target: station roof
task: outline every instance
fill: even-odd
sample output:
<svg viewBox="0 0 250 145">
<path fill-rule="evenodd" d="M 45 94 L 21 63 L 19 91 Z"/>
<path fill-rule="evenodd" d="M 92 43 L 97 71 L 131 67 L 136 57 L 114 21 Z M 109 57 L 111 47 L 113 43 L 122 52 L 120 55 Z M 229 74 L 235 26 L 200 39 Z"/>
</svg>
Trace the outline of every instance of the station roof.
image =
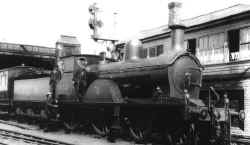
<svg viewBox="0 0 250 145">
<path fill-rule="evenodd" d="M 14 43 L 0 42 L 0 54 L 11 55 L 19 55 L 26 56 L 43 57 L 55 57 L 55 48 L 49 47 L 40 46 L 34 45 L 18 44 Z"/>
<path fill-rule="evenodd" d="M 241 4 L 237 4 L 230 7 L 218 10 L 205 14 L 195 17 L 187 19 L 182 20 L 182 22 L 187 28 L 203 24 L 214 21 L 229 17 L 243 13 L 248 12 L 250 12 L 250 5 Z M 159 35 L 165 33 L 167 33 L 171 31 L 168 27 L 167 23 L 166 25 L 161 26 L 159 27 L 141 31 L 140 39 L 142 39 L 155 36 L 155 35 Z"/>
</svg>

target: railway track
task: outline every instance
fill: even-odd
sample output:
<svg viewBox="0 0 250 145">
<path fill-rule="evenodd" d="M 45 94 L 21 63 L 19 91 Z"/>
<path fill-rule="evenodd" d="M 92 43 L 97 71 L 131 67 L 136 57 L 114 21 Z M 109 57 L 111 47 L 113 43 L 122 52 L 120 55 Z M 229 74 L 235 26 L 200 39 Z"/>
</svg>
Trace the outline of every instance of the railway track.
<svg viewBox="0 0 250 145">
<path fill-rule="evenodd" d="M 40 137 L 28 134 L 26 134 L 22 133 L 9 130 L 0 129 L 0 138 L 4 138 L 6 139 L 22 141 L 26 143 L 41 145 L 74 145 L 69 143 L 68 143 L 54 140 Z M 0 144 L 0 145 L 2 144 L 6 145 L 7 144 L 1 143 Z"/>
<path fill-rule="evenodd" d="M 16 127 L 21 129 L 28 130 L 35 130 L 38 128 L 27 126 L 29 125 L 23 125 L 19 123 L 13 121 L 9 121 L 1 120 L 0 118 L 0 123 L 3 124 L 4 124 Z"/>
</svg>

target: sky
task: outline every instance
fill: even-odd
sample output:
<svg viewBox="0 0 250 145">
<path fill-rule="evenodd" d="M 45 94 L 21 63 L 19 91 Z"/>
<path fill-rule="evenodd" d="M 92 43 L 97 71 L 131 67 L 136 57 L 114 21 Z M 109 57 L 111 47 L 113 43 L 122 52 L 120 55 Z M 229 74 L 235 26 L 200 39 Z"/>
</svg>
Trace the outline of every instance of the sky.
<svg viewBox="0 0 250 145">
<path fill-rule="evenodd" d="M 168 20 L 168 3 L 173 0 L 0 0 L 0 41 L 5 42 L 16 43 L 54 47 L 56 42 L 60 37 L 60 35 L 69 35 L 76 36 L 81 44 L 82 52 L 91 54 L 103 51 L 105 43 L 101 42 L 94 42 L 91 38 L 92 31 L 88 28 L 88 23 L 90 16 L 88 11 L 88 7 L 95 2 L 100 9 L 98 16 L 102 21 L 104 25 L 101 27 L 100 32 L 103 37 L 114 38 L 121 40 L 125 40 L 135 37 L 141 30 L 149 29 L 167 24 Z M 250 5 L 250 0 L 176 0 L 182 3 L 182 16 L 184 19 L 193 17 L 241 3 Z M 114 13 L 118 13 L 115 16 Z"/>
</svg>

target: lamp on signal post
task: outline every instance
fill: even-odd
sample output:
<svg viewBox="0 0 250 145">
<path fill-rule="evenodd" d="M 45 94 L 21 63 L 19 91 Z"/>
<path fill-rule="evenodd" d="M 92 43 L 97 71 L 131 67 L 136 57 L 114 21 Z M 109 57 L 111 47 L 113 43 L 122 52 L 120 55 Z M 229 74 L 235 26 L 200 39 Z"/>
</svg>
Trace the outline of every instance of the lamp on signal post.
<svg viewBox="0 0 250 145">
<path fill-rule="evenodd" d="M 98 17 L 98 14 L 100 11 L 99 7 L 97 7 L 97 3 L 93 3 L 95 4 L 90 5 L 88 9 L 89 13 L 90 13 L 90 17 L 88 22 L 89 26 L 89 28 L 93 31 L 93 35 L 91 35 L 91 38 L 95 41 L 101 41 L 105 43 L 106 43 L 106 45 L 111 43 L 113 46 L 114 47 L 116 41 L 119 41 L 108 37 L 106 37 L 100 36 L 99 32 L 98 31 L 103 25 L 102 19 L 101 21 Z M 110 49 L 110 46 L 106 46 L 108 53 L 109 51 L 112 56 L 111 52 L 112 53 L 113 53 L 113 49 Z M 117 13 L 114 13 L 114 31 L 116 26 L 116 21 L 115 21 Z"/>
<path fill-rule="evenodd" d="M 91 16 L 89 20 L 89 26 L 92 31 L 93 29 L 93 33 L 92 37 L 94 40 L 98 40 L 98 33 L 97 29 L 103 26 L 103 22 L 100 20 L 98 20 L 97 15 L 97 14 L 99 10 L 100 9 L 96 6 L 97 4 L 95 3 L 91 5 L 90 4 L 88 11 L 89 9 L 89 12 Z"/>
</svg>

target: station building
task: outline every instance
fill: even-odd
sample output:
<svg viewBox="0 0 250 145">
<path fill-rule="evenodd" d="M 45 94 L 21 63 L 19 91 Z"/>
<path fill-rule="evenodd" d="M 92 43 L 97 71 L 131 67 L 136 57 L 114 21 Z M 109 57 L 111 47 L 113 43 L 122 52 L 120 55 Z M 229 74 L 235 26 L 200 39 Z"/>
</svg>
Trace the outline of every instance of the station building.
<svg viewBox="0 0 250 145">
<path fill-rule="evenodd" d="M 34 67 L 39 69 L 48 70 L 52 70 L 56 62 L 56 56 L 59 55 L 73 55 L 68 53 L 78 54 L 80 53 L 81 47 L 80 43 L 75 36 L 61 35 L 59 39 L 55 42 L 55 47 L 47 47 L 34 45 L 20 44 L 14 43 L 0 42 L 0 70 L 2 69 L 19 66 L 27 66 Z M 63 49 L 64 47 L 66 51 L 61 51 L 59 50 Z M 64 53 L 62 54 L 56 54 L 59 53 Z M 57 52 L 57 48 L 58 50 L 59 52 Z"/>
<path fill-rule="evenodd" d="M 30 66 L 47 70 L 52 70 L 52 69 L 54 65 L 55 55 L 56 49 L 51 47 L 38 46 L 34 45 L 19 44 L 13 43 L 0 42 L 0 69 L 12 67 L 17 66 Z"/>
<path fill-rule="evenodd" d="M 203 82 L 202 91 L 200 96 L 205 99 L 208 95 L 209 87 L 212 85 L 222 98 L 223 94 L 227 93 L 230 99 L 230 106 L 234 111 L 244 110 L 246 115 L 243 123 L 236 118 L 232 118 L 232 125 L 239 128 L 240 133 L 250 135 L 250 6 L 248 5 L 239 4 L 230 7 L 212 12 L 188 19 L 182 20 L 182 22 L 186 27 L 184 41 L 185 39 L 185 48 L 198 57 L 201 62 L 204 66 Z M 141 39 L 143 46 L 140 58 L 148 58 L 155 57 L 170 50 L 171 45 L 170 30 L 167 24 L 166 25 L 147 30 L 141 32 Z"/>
</svg>

